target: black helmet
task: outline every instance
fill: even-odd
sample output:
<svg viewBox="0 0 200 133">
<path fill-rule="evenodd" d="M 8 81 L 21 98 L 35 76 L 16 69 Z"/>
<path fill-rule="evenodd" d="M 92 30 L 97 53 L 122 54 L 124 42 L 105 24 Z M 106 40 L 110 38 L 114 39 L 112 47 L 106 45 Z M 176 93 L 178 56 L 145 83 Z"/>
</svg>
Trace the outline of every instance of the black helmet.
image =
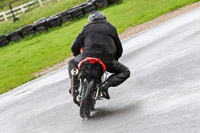
<svg viewBox="0 0 200 133">
<path fill-rule="evenodd" d="M 88 22 L 90 23 L 94 20 L 106 20 L 106 17 L 102 12 L 98 11 L 95 11 L 91 12 L 88 18 Z"/>
</svg>

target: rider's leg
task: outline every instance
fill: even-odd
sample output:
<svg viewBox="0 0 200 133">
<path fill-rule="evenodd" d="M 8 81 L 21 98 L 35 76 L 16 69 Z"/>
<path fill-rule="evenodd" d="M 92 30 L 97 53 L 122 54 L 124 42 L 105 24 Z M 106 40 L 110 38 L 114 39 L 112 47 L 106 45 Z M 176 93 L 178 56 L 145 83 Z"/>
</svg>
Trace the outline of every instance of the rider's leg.
<svg viewBox="0 0 200 133">
<path fill-rule="evenodd" d="M 78 64 L 85 58 L 81 55 L 83 54 L 79 54 L 79 55 L 75 57 L 68 62 L 68 72 L 70 79 L 71 77 L 71 70 L 75 68 L 78 68 Z"/>
<path fill-rule="evenodd" d="M 115 61 L 113 61 L 108 64 L 106 62 L 107 70 L 108 72 L 113 73 L 107 80 L 110 84 L 110 86 L 114 87 L 119 85 L 124 82 L 124 81 L 130 77 L 130 71 L 126 66 L 119 62 L 114 60 Z"/>
<path fill-rule="evenodd" d="M 110 87 L 114 87 L 119 85 L 125 81 L 126 79 L 130 77 L 130 72 L 128 68 L 124 65 L 117 61 L 109 61 L 111 62 L 105 61 L 107 62 L 104 62 L 107 68 L 107 71 L 111 73 L 115 73 L 111 75 L 101 86 L 102 93 L 105 98 L 110 99 L 110 97 L 108 93 L 108 88 Z"/>
</svg>

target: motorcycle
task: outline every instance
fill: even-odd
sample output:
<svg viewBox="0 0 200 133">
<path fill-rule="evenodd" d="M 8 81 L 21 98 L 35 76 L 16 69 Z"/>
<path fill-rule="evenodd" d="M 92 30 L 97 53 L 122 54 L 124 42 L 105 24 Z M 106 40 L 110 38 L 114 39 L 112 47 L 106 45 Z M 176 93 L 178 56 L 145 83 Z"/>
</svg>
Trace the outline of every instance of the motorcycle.
<svg viewBox="0 0 200 133">
<path fill-rule="evenodd" d="M 84 119 L 86 119 L 90 118 L 91 114 L 91 111 L 93 111 L 97 100 L 102 100 L 103 96 L 100 90 L 100 85 L 106 80 L 107 76 L 106 67 L 105 65 L 100 59 L 96 58 L 87 57 L 79 63 L 78 68 L 79 69 L 74 68 L 71 72 L 72 76 L 71 84 L 72 88 L 71 93 L 73 97 L 73 102 L 79 106 L 80 108 L 80 117 Z"/>
</svg>

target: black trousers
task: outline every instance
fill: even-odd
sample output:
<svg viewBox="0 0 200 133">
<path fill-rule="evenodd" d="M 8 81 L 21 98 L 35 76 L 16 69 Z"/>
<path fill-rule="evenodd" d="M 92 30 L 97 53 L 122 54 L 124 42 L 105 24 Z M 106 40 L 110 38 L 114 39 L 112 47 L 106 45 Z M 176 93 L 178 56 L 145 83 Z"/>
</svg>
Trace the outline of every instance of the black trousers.
<svg viewBox="0 0 200 133">
<path fill-rule="evenodd" d="M 128 68 L 126 66 L 115 60 L 111 61 L 107 61 L 103 60 L 101 61 L 106 65 L 107 69 L 106 71 L 111 72 L 109 73 L 114 73 L 111 76 L 110 75 L 106 81 L 110 82 L 111 86 L 115 87 L 116 86 L 120 85 L 122 83 L 128 78 L 130 77 L 130 72 Z M 68 71 L 70 79 L 71 77 L 71 70 L 74 68 L 78 68 L 78 64 L 85 58 L 81 55 L 83 54 L 79 54 L 79 55 L 69 61 L 68 66 Z"/>
</svg>

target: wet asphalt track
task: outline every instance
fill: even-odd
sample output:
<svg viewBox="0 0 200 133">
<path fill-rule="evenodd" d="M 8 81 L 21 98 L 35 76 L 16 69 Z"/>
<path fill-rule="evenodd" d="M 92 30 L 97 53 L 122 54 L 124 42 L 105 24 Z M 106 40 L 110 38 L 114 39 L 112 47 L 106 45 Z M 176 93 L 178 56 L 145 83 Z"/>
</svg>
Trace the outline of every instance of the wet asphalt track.
<svg viewBox="0 0 200 133">
<path fill-rule="evenodd" d="M 135 36 L 123 42 L 124 52 L 123 56 L 120 61 L 129 67 L 131 71 L 131 77 L 124 83 L 118 87 L 110 89 L 111 100 L 105 100 L 97 102 L 96 110 L 92 114 L 91 120 L 82 121 L 79 116 L 79 109 L 76 105 L 72 103 L 72 99 L 68 92 L 70 81 L 67 75 L 67 68 L 65 67 L 47 75 L 26 84 L 10 92 L 0 96 L 0 133 L 69 133 L 73 132 L 82 133 L 168 133 L 200 133 L 200 42 L 200 8 L 178 17 Z"/>
</svg>

